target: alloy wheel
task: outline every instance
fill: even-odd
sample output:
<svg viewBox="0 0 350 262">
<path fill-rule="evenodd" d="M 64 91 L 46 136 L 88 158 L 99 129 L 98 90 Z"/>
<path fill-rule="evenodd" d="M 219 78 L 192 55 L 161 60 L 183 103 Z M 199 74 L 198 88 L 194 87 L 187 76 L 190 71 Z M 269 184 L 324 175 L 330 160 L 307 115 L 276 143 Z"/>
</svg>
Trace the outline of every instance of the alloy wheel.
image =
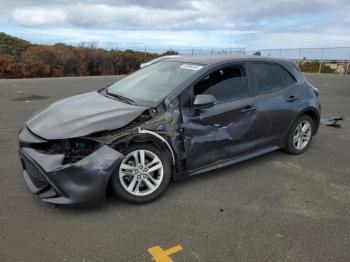
<svg viewBox="0 0 350 262">
<path fill-rule="evenodd" d="M 307 120 L 302 120 L 304 121 L 301 121 L 294 131 L 293 142 L 294 147 L 298 150 L 302 150 L 308 145 L 312 135 L 312 127 L 311 123 Z"/>
<path fill-rule="evenodd" d="M 119 171 L 119 178 L 124 189 L 129 193 L 136 196 L 145 196 L 150 194 L 154 192 L 160 185 L 163 179 L 164 169 L 162 162 L 158 156 L 154 153 L 150 151 L 146 150 L 136 150 L 129 153 L 123 160 L 120 166 Z"/>
</svg>

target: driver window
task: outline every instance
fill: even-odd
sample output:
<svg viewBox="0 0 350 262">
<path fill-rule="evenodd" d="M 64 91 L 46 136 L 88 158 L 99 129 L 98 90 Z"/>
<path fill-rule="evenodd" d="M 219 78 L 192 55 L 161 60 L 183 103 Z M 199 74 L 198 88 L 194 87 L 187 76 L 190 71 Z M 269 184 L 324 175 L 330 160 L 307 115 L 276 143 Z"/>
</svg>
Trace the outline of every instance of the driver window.
<svg viewBox="0 0 350 262">
<path fill-rule="evenodd" d="M 225 102 L 245 98 L 249 96 L 249 92 L 247 82 L 247 77 L 243 65 L 234 65 L 232 66 L 228 66 L 213 72 L 203 78 L 197 83 L 193 86 L 193 92 L 194 96 L 201 94 L 209 94 L 214 96 L 218 102 Z"/>
</svg>

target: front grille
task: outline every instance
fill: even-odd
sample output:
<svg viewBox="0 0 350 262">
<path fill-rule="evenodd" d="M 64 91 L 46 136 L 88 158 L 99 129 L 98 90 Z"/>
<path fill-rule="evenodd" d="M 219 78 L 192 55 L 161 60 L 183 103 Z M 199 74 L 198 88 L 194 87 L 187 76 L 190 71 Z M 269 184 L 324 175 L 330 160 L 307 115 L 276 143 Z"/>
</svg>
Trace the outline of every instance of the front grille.
<svg viewBox="0 0 350 262">
<path fill-rule="evenodd" d="M 42 175 L 42 171 L 33 163 L 33 161 L 24 154 L 22 153 L 21 155 L 22 157 L 25 169 L 27 172 L 33 183 L 37 188 L 41 188 L 47 185 L 48 184 L 46 178 Z"/>
</svg>

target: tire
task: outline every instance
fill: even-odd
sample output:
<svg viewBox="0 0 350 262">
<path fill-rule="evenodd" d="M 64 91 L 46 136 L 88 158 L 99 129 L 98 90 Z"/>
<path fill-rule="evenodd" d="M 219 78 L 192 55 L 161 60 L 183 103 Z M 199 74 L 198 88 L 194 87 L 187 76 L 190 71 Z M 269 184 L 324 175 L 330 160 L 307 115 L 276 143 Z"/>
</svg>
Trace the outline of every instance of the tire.
<svg viewBox="0 0 350 262">
<path fill-rule="evenodd" d="M 171 167 L 168 158 L 159 150 L 151 144 L 141 143 L 132 145 L 125 151 L 125 157 L 112 176 L 112 184 L 114 192 L 119 198 L 132 203 L 140 204 L 150 202 L 157 198 L 165 191 L 171 180 Z"/>
<path fill-rule="evenodd" d="M 311 143 L 314 130 L 314 124 L 313 120 L 310 116 L 306 115 L 303 115 L 297 119 L 293 124 L 288 133 L 287 137 L 286 146 L 283 150 L 292 155 L 300 154 L 306 151 L 309 147 Z M 303 131 L 305 128 L 305 132 Z M 309 129 L 308 127 L 309 124 Z"/>
</svg>

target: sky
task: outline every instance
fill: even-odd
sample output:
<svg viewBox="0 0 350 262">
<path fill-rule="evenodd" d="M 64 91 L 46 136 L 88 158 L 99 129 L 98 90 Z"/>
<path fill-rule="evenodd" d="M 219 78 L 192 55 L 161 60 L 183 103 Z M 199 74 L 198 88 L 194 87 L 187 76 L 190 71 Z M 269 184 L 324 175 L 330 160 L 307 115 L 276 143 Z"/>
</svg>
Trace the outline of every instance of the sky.
<svg viewBox="0 0 350 262">
<path fill-rule="evenodd" d="M 164 0 L 103 0 L 99 1 L 91 0 L 79 1 L 67 0 L 0 0 L 0 31 L 38 43 L 62 42 L 73 43 L 94 41 L 100 43 L 139 44 L 159 46 L 169 45 L 180 46 L 245 48 L 249 50 L 276 48 L 324 47 L 350 46 L 350 0 L 244 0 L 195 0 L 191 1 L 179 0 L 168 1 Z"/>
</svg>

